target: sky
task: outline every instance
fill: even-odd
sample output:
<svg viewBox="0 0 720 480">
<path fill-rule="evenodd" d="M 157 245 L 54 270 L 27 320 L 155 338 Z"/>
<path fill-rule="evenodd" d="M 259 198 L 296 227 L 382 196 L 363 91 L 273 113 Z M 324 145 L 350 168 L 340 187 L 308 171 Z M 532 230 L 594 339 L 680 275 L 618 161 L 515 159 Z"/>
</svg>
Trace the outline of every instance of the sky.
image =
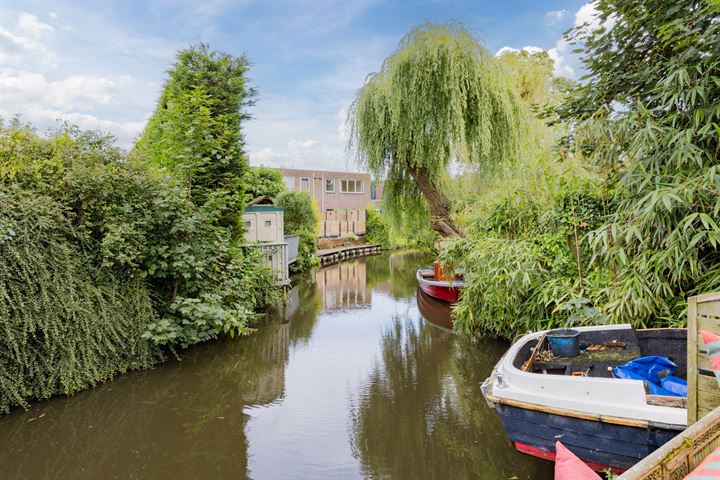
<svg viewBox="0 0 720 480">
<path fill-rule="evenodd" d="M 544 49 L 554 58 L 556 74 L 577 80 L 582 67 L 561 34 L 571 26 L 593 21 L 594 9 L 590 2 L 569 0 L 382 1 L 358 0 L 334 1 L 219 1 L 184 0 L 114 1 L 106 0 L 22 1 L 0 0 L 0 116 L 7 120 L 18 114 L 42 133 L 57 125 L 57 119 L 67 120 L 83 128 L 104 130 L 116 135 L 119 145 L 130 149 L 154 109 L 167 72 L 178 50 L 201 41 L 225 53 L 247 56 L 251 63 L 249 79 L 258 92 L 256 104 L 249 110 L 253 117 L 243 128 L 251 165 L 348 171 L 358 170 L 346 149 L 346 111 L 367 75 L 380 69 L 384 59 L 395 51 L 400 40 L 410 29 L 425 22 L 459 21 L 465 24 L 493 55 L 509 49 Z"/>
</svg>

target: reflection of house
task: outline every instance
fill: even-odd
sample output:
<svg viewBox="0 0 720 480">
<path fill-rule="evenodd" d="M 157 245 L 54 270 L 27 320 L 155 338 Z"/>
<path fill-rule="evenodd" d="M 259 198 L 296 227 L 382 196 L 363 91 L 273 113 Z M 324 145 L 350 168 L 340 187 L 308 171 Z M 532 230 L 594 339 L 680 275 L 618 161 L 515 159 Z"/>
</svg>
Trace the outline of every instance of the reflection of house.
<svg viewBox="0 0 720 480">
<path fill-rule="evenodd" d="M 362 262 L 346 262 L 324 268 L 315 272 L 316 283 L 321 292 L 325 310 L 349 308 L 368 308 L 371 304 L 371 292 L 367 287 L 366 264 Z"/>
<path fill-rule="evenodd" d="M 356 173 L 289 169 L 278 169 L 283 173 L 286 189 L 294 191 L 306 191 L 312 194 L 315 199 L 322 214 L 321 235 L 325 237 L 341 236 L 348 233 L 353 233 L 361 235 L 365 234 L 365 209 L 378 206 L 382 195 L 382 184 L 374 182 L 368 173 Z"/>
</svg>

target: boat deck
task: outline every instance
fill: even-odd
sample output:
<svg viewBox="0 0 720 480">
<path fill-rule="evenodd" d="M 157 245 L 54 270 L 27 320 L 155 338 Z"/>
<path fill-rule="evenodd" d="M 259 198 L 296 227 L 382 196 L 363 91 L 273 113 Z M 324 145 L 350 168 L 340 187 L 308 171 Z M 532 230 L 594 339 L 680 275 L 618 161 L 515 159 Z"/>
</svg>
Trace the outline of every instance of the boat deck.
<svg viewBox="0 0 720 480">
<path fill-rule="evenodd" d="M 686 374 L 685 345 L 685 334 L 672 329 L 626 330 L 620 330 L 581 332 L 579 339 L 581 353 L 574 357 L 556 357 L 550 354 L 546 340 L 541 347 L 541 350 L 533 360 L 528 371 L 539 374 L 562 375 L 582 374 L 589 377 L 602 378 L 613 378 L 612 368 L 646 355 L 664 355 L 679 366 L 675 375 L 684 378 Z M 527 363 L 537 345 L 537 340 L 527 344 L 515 358 L 513 363 L 516 368 L 527 367 Z M 603 349 L 594 351 L 598 347 Z"/>
</svg>

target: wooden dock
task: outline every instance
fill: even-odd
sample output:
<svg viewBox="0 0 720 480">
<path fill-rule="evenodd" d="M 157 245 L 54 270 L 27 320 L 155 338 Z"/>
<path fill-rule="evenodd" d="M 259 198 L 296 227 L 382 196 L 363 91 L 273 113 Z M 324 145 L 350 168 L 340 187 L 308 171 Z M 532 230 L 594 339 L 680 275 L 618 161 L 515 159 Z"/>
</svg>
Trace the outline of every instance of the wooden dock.
<svg viewBox="0 0 720 480">
<path fill-rule="evenodd" d="M 366 245 L 360 245 L 320 250 L 316 252 L 322 266 L 338 262 L 346 259 L 369 255 L 380 254 L 383 246 L 375 244 L 368 244 Z"/>
</svg>

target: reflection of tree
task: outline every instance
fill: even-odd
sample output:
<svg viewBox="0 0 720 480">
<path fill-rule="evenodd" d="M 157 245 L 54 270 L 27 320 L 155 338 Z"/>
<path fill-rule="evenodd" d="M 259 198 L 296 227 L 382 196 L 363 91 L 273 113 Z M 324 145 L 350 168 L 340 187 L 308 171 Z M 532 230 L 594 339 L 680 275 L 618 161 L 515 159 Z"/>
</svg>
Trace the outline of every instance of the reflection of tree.
<svg viewBox="0 0 720 480">
<path fill-rule="evenodd" d="M 289 297 L 294 303 L 291 315 L 286 316 L 283 320 L 290 323 L 290 340 L 292 344 L 308 342 L 316 323 L 317 317 L 323 306 L 321 290 L 317 286 L 314 280 L 314 274 L 308 273 L 296 279 L 296 284 L 291 291 Z"/>
<path fill-rule="evenodd" d="M 432 256 L 425 253 L 410 252 L 408 253 L 399 252 L 393 254 L 388 257 L 375 257 L 387 263 L 386 275 L 383 279 L 383 283 L 378 285 L 378 290 L 385 292 L 395 299 L 406 299 L 414 296 L 417 286 L 417 282 L 415 277 L 415 273 L 418 267 L 432 262 Z"/>
<path fill-rule="evenodd" d="M 243 411 L 245 405 L 271 402 L 284 395 L 284 370 L 288 355 L 288 325 L 273 323 L 261 327 L 255 335 L 239 340 L 224 340 L 197 347 L 182 353 L 182 361 L 169 363 L 154 370 L 134 373 L 70 398 L 57 398 L 37 404 L 31 413 L 16 412 L 0 420 L 0 460 L 4 479 L 51 478 L 93 479 L 100 478 L 247 478 L 247 443 L 244 430 L 248 419 Z"/>
<path fill-rule="evenodd" d="M 487 408 L 479 390 L 479 383 L 498 358 L 498 351 L 476 354 L 480 349 L 466 340 L 421 321 L 417 324 L 406 318 L 397 317 L 384 333 L 382 344 L 382 362 L 373 369 L 361 396 L 353 410 L 353 436 L 351 441 L 354 453 L 360 459 L 363 473 L 367 478 L 424 479 L 472 478 L 485 479 L 508 478 L 516 474 L 519 478 L 551 478 L 551 473 L 538 470 L 538 463 L 523 457 L 512 450 L 493 410 Z"/>
<path fill-rule="evenodd" d="M 387 281 L 390 275 L 390 266 L 387 255 L 376 255 L 365 257 L 364 259 L 366 266 L 367 288 L 373 290 L 381 283 Z"/>
</svg>

